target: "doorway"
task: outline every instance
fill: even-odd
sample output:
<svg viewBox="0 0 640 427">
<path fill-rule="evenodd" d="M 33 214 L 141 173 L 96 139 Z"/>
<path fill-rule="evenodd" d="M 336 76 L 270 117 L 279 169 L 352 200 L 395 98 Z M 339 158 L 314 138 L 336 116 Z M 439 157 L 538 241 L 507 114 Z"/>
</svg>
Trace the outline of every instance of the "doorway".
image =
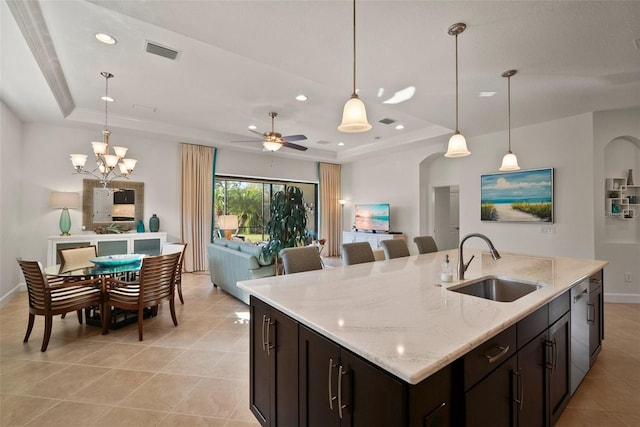
<svg viewBox="0 0 640 427">
<path fill-rule="evenodd" d="M 457 248 L 459 240 L 459 185 L 447 186 L 433 187 L 434 221 L 433 235 L 439 250 L 445 250 Z"/>
</svg>

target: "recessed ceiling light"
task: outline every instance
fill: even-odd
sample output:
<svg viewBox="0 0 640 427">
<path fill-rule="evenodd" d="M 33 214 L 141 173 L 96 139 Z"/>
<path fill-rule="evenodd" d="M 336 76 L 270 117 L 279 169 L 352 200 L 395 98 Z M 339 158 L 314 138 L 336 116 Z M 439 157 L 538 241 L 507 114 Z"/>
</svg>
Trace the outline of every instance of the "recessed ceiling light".
<svg viewBox="0 0 640 427">
<path fill-rule="evenodd" d="M 96 33 L 95 36 L 97 40 L 105 44 L 112 45 L 117 43 L 116 39 L 108 34 L 104 33 Z"/>
<path fill-rule="evenodd" d="M 479 97 L 491 97 L 495 95 L 497 93 L 493 91 L 488 91 L 486 92 L 481 92 L 479 93 Z"/>
<path fill-rule="evenodd" d="M 248 129 L 252 130 L 256 130 L 257 128 L 257 126 L 252 124 L 253 125 L 249 125 L 248 128 Z"/>
<path fill-rule="evenodd" d="M 296 96 L 296 100 L 301 101 L 305 101 L 309 98 L 307 96 L 303 94 L 300 94 Z"/>
<path fill-rule="evenodd" d="M 102 95 L 101 100 L 109 102 L 114 102 L 114 98 L 107 96 L 103 96 Z"/>
<path fill-rule="evenodd" d="M 394 93 L 392 97 L 382 102 L 385 104 L 398 104 L 406 101 L 410 99 L 414 96 L 416 89 L 414 86 L 409 86 Z"/>
<path fill-rule="evenodd" d="M 340 142 L 336 145 L 340 146 L 344 146 L 345 144 L 342 142 Z"/>
<path fill-rule="evenodd" d="M 405 128 L 404 125 L 400 124 L 399 124 L 395 126 L 396 131 L 397 130 L 401 130 Z"/>
</svg>

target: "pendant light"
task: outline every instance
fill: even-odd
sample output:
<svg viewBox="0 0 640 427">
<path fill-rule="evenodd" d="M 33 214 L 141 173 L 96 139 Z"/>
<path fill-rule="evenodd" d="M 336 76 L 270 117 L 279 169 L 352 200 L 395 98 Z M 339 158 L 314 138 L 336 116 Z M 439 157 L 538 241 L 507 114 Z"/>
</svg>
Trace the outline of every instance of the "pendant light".
<svg viewBox="0 0 640 427">
<path fill-rule="evenodd" d="M 448 32 L 449 35 L 455 36 L 455 55 L 456 63 L 455 61 L 456 79 L 456 129 L 454 134 L 449 140 L 447 152 L 445 153 L 445 157 L 451 158 L 467 156 L 471 154 L 467 147 L 465 137 L 459 132 L 458 121 L 459 108 L 458 101 L 459 96 L 458 91 L 458 35 L 466 29 L 466 24 L 462 23 L 456 23 L 449 27 Z"/>
<path fill-rule="evenodd" d="M 517 157 L 512 153 L 511 148 L 511 132 L 510 125 L 511 121 L 510 116 L 510 78 L 516 74 L 518 70 L 507 70 L 501 76 L 507 78 L 508 84 L 508 151 L 503 158 L 501 167 L 498 169 L 501 171 L 511 171 L 520 170 L 520 168 L 517 161 Z"/>
<path fill-rule="evenodd" d="M 353 92 L 350 99 L 345 103 L 343 111 L 342 121 L 337 129 L 342 132 L 349 133 L 356 133 L 368 131 L 372 128 L 367 119 L 366 110 L 364 103 L 359 98 L 356 92 L 356 4 L 355 0 L 353 0 Z"/>
</svg>

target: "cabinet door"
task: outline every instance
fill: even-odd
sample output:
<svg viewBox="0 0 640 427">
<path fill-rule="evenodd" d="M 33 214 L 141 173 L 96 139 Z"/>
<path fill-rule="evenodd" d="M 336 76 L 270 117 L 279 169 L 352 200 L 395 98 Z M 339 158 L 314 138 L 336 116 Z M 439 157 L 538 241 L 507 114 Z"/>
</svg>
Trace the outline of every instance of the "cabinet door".
<svg viewBox="0 0 640 427">
<path fill-rule="evenodd" d="M 589 294 L 589 301 L 587 307 L 587 321 L 589 325 L 589 344 L 590 366 L 593 366 L 601 349 L 602 342 L 603 320 L 603 298 L 602 287 L 598 287 L 597 289 Z"/>
<path fill-rule="evenodd" d="M 518 419 L 520 427 L 542 427 L 546 425 L 547 419 L 545 400 L 545 379 L 546 371 L 545 367 L 547 343 L 547 332 L 546 330 L 518 351 L 518 377 L 516 378 L 517 398 Z"/>
<path fill-rule="evenodd" d="M 571 316 L 568 312 L 549 328 L 549 340 L 552 346 L 548 358 L 547 363 L 548 367 L 547 372 L 547 387 L 549 418 L 550 418 L 549 425 L 554 425 L 557 421 L 568 402 L 571 394 L 570 381 L 570 367 L 571 363 L 570 356 L 571 334 Z"/>
<path fill-rule="evenodd" d="M 300 408 L 299 419 L 299 426 L 306 426 L 331 427 L 340 425 L 337 403 L 337 378 L 340 355 L 340 350 L 337 345 L 302 325 L 299 328 L 299 404 Z"/>
<path fill-rule="evenodd" d="M 272 368 L 269 357 L 266 350 L 266 331 L 265 327 L 269 317 L 270 311 L 268 306 L 263 302 L 252 297 L 250 311 L 250 409 L 262 426 L 268 426 L 271 424 L 270 415 L 270 400 L 271 388 L 270 379 Z"/>
<path fill-rule="evenodd" d="M 403 426 L 407 425 L 404 408 L 405 396 L 405 388 L 402 383 L 388 374 L 373 366 L 358 356 L 342 348 L 341 355 L 341 361 L 338 373 L 342 378 L 338 378 L 338 405 L 342 404 L 342 425 L 355 427 L 386 426 Z"/>
<path fill-rule="evenodd" d="M 517 371 L 517 356 L 514 355 L 465 393 L 465 425 L 483 427 L 489 426 L 496 427 L 508 427 L 516 424 L 516 411 L 514 399 L 517 392 L 516 388 L 517 382 L 515 375 Z"/>
<path fill-rule="evenodd" d="M 298 421 L 298 323 L 284 314 L 271 308 L 269 327 L 271 328 L 267 335 L 270 346 L 275 345 L 267 354 L 274 360 L 272 362 L 275 366 L 271 380 L 272 384 L 272 397 L 271 404 L 272 426 L 296 426 Z"/>
</svg>

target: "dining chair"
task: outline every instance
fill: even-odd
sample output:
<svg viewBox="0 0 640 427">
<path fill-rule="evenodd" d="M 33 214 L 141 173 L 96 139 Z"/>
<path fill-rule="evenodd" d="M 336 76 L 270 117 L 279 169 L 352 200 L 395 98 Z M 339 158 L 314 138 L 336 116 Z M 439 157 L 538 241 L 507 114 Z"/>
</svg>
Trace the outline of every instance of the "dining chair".
<svg viewBox="0 0 640 427">
<path fill-rule="evenodd" d="M 41 349 L 42 353 L 46 351 L 52 330 L 53 316 L 74 311 L 79 312 L 78 320 L 82 325 L 82 318 L 81 313 L 82 309 L 102 305 L 101 278 L 93 278 L 82 280 L 72 280 L 68 278 L 58 277 L 49 279 L 45 275 L 40 262 L 23 260 L 18 257 L 18 262 L 25 278 L 28 294 L 29 312 L 28 327 L 23 342 L 27 343 L 32 331 L 36 315 L 45 316 L 45 329 Z"/>
<path fill-rule="evenodd" d="M 280 251 L 279 255 L 283 262 L 285 274 L 290 274 L 300 272 L 317 270 L 321 270 L 324 266 L 317 246 L 305 246 L 303 247 L 285 248 Z"/>
<path fill-rule="evenodd" d="M 143 258 L 138 282 L 127 282 L 112 278 L 105 278 L 105 287 L 103 313 L 102 333 L 107 335 L 111 320 L 111 307 L 137 312 L 137 318 L 139 341 L 143 341 L 143 316 L 145 308 L 158 306 L 164 300 L 168 300 L 170 304 L 170 310 L 174 326 L 178 325 L 175 309 L 175 277 L 181 253 L 176 252 L 171 254 L 148 257 Z"/>
<path fill-rule="evenodd" d="M 373 262 L 375 260 L 372 248 L 368 242 L 355 242 L 351 243 L 343 243 L 342 247 L 343 265 L 352 265 L 362 263 Z"/>
<path fill-rule="evenodd" d="M 69 271 L 94 266 L 90 259 L 97 257 L 97 250 L 96 245 L 89 245 L 85 246 L 58 249 L 58 255 L 60 259 L 61 267 L 60 271 Z"/>
<path fill-rule="evenodd" d="M 181 303 L 184 304 L 182 289 L 181 282 L 182 284 L 182 271 L 184 255 L 186 251 L 187 243 L 164 243 L 161 248 L 161 255 L 166 255 L 174 253 L 180 253 L 175 280 L 179 298 Z"/>
<path fill-rule="evenodd" d="M 389 239 L 380 241 L 380 244 L 383 248 L 385 255 L 385 259 L 391 259 L 410 256 L 410 252 L 406 243 L 403 239 Z"/>
<path fill-rule="evenodd" d="M 428 253 L 437 252 L 438 250 L 437 246 L 432 236 L 425 235 L 427 236 L 418 236 L 413 239 L 417 246 L 419 254 L 423 254 Z"/>
</svg>

